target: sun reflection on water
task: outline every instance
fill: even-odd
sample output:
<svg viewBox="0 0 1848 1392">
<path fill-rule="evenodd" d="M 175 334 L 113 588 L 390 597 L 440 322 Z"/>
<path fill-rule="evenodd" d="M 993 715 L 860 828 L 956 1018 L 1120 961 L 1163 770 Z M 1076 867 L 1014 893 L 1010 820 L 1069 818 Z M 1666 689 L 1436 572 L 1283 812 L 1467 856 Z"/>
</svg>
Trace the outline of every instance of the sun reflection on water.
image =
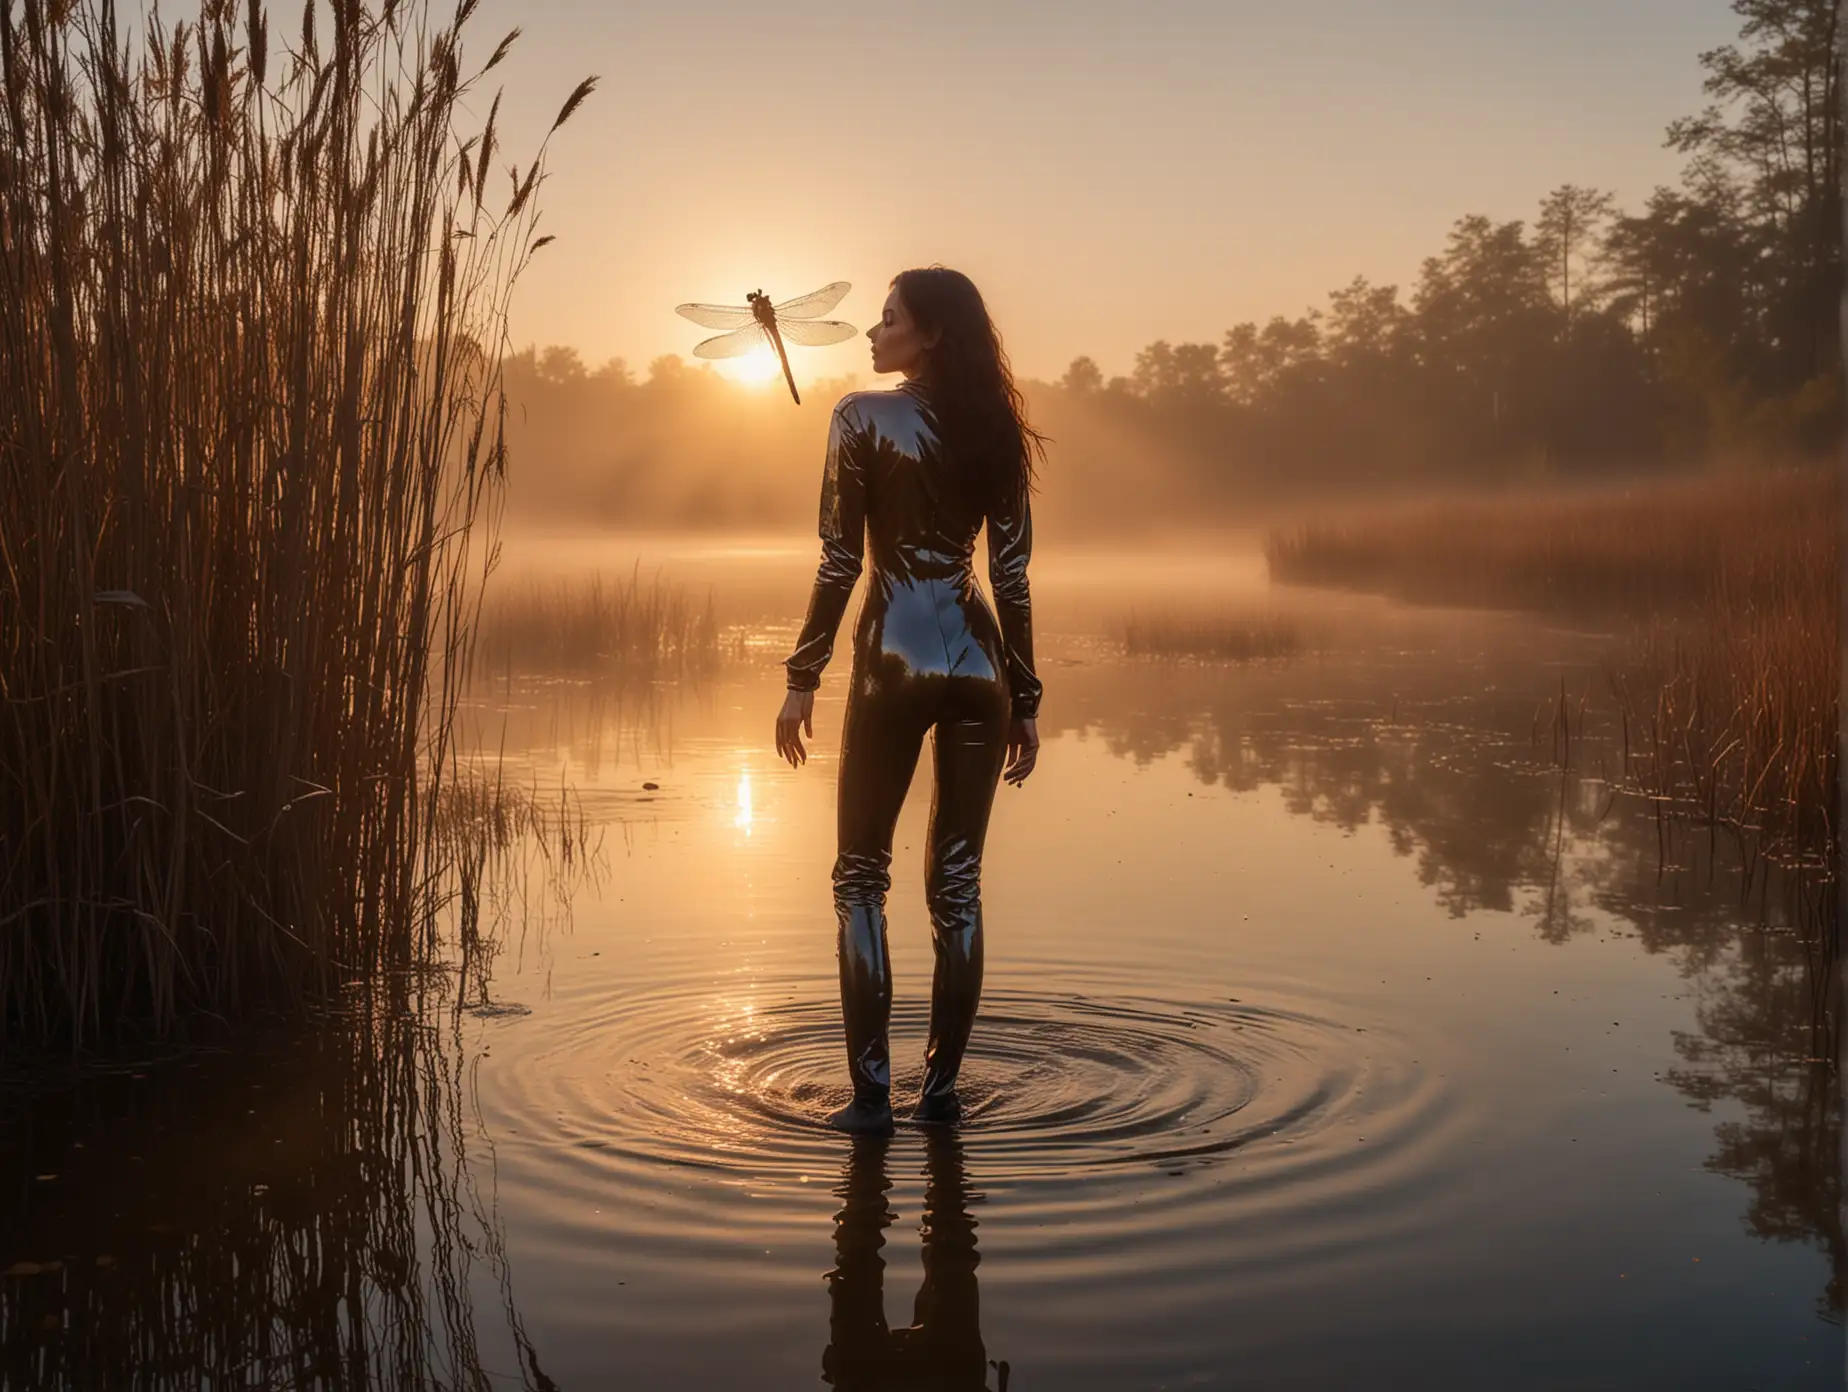
<svg viewBox="0 0 1848 1392">
<path fill-rule="evenodd" d="M 747 769 L 741 772 L 736 793 L 736 812 L 733 824 L 748 836 L 752 834 L 753 816 L 752 791 L 750 773 Z"/>
<path fill-rule="evenodd" d="M 709 1061 L 712 1081 L 722 1090 L 734 1096 L 744 1096 L 755 1091 L 750 1064 L 750 1046 L 764 1042 L 765 1035 L 753 1003 L 746 1001 L 738 1003 L 716 1003 L 719 1022 L 715 1035 L 707 1040 L 702 1048 Z"/>
</svg>

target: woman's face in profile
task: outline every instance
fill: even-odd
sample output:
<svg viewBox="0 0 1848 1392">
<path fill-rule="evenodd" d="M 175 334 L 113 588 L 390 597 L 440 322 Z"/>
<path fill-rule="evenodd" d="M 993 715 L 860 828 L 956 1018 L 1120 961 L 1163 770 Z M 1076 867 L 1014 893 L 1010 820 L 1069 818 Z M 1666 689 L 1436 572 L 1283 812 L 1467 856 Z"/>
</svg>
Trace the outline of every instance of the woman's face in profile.
<svg viewBox="0 0 1848 1392">
<path fill-rule="evenodd" d="M 908 377 L 917 375 L 923 369 L 926 343 L 897 289 L 893 287 L 887 296 L 881 317 L 866 331 L 872 346 L 873 371 L 878 374 L 901 373 Z"/>
</svg>

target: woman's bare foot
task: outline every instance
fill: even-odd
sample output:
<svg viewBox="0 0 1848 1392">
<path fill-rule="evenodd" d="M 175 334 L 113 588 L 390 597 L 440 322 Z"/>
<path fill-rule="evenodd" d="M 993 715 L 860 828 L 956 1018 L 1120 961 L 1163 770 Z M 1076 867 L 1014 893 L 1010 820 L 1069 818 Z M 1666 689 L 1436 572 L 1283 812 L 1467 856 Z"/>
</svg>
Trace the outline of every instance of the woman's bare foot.
<svg viewBox="0 0 1848 1392">
<path fill-rule="evenodd" d="M 857 1099 L 827 1117 L 827 1125 L 850 1134 L 867 1134 L 890 1135 L 894 1129 L 893 1113 L 888 1102 L 869 1103 Z"/>
</svg>

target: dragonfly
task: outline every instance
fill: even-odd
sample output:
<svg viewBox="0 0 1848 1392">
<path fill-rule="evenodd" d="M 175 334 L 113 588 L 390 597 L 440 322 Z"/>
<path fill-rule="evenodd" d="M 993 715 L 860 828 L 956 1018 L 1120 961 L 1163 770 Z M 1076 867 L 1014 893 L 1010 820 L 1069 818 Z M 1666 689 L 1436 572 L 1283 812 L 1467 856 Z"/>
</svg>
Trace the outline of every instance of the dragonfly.
<svg viewBox="0 0 1848 1392">
<path fill-rule="evenodd" d="M 773 305 L 760 289 L 746 296 L 746 306 L 725 306 L 696 303 L 681 304 L 675 308 L 679 315 L 701 326 L 729 331 L 700 342 L 691 350 L 696 358 L 719 359 L 742 356 L 768 344 L 775 347 L 793 399 L 800 406 L 800 399 L 790 369 L 785 342 L 806 346 L 823 346 L 844 341 L 858 332 L 851 324 L 818 318 L 835 308 L 851 288 L 849 282 L 837 281 L 804 295 Z"/>
</svg>

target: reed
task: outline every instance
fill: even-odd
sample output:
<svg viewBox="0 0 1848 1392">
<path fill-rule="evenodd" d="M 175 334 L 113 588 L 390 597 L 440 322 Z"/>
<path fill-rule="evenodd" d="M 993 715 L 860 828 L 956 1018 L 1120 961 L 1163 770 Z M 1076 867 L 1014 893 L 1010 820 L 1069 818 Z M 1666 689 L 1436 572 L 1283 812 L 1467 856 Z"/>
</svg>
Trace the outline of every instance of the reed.
<svg viewBox="0 0 1848 1392">
<path fill-rule="evenodd" d="M 1436 501 L 1272 530 L 1265 552 L 1274 581 L 1359 589 L 1423 603 L 1521 609 L 1571 615 L 1651 615 L 1707 602 L 1724 573 L 1731 602 L 1778 602 L 1786 585 L 1784 554 L 1792 547 L 1832 546 L 1837 486 L 1833 469 L 1807 468 L 1769 473 L 1724 475 L 1605 490 Z"/>
<path fill-rule="evenodd" d="M 1784 548 L 1755 557 L 1762 570 L 1722 565 L 1709 598 L 1683 619 L 1658 619 L 1641 633 L 1634 650 L 1612 661 L 1612 678 L 1623 717 L 1626 772 L 1667 810 L 1740 833 L 1752 853 L 1832 879 L 1837 859 L 1838 708 L 1841 677 L 1839 570 L 1832 530 L 1813 525 L 1786 529 Z"/>
<path fill-rule="evenodd" d="M 721 634 L 711 594 L 701 605 L 681 586 L 657 575 L 644 582 L 638 568 L 613 580 L 599 574 L 576 580 L 536 581 L 492 589 L 484 605 L 478 651 L 482 665 L 490 671 L 508 667 L 552 673 L 597 674 L 644 682 L 704 677 L 716 670 L 722 657 Z"/>
<path fill-rule="evenodd" d="M 1297 623 L 1287 616 L 1271 613 L 1201 612 L 1162 612 L 1151 614 L 1133 614 L 1122 621 L 1120 632 L 1123 649 L 1128 656 L 1167 659 L 1187 658 L 1225 662 L 1245 662 L 1289 656 L 1299 650 L 1302 640 Z"/>
<path fill-rule="evenodd" d="M 1836 797 L 1840 677 L 1840 499 L 1834 470 L 1804 469 L 1761 475 L 1733 475 L 1620 492 L 1428 505 L 1374 518 L 1303 527 L 1271 536 L 1268 550 L 1276 578 L 1359 586 L 1428 602 L 1508 606 L 1566 615 L 1596 613 L 1618 632 L 1607 664 L 1620 718 L 1625 775 L 1667 815 L 1738 833 L 1747 853 L 1832 880 L 1839 848 Z M 1572 728 L 1563 691 L 1554 724 L 1555 753 Z M 1833 942 L 1835 924 L 1824 920 L 1816 931 Z"/>
<path fill-rule="evenodd" d="M 527 789 L 506 782 L 504 762 L 484 759 L 445 787 L 438 812 L 438 836 L 452 865 L 456 893 L 451 908 L 456 1014 L 468 1011 L 495 1013 L 490 991 L 494 966 L 508 946 L 524 947 L 529 934 L 543 935 L 568 923 L 576 894 L 599 883 L 605 868 L 601 830 L 592 825 L 573 789 L 562 781 L 555 790 L 541 791 L 536 781 Z"/>
<path fill-rule="evenodd" d="M 452 723 L 469 656 L 506 465 L 500 369 L 508 293 L 533 254 L 544 153 L 496 178 L 498 96 L 480 132 L 462 134 L 463 106 L 516 36 L 471 66 L 462 40 L 477 0 L 440 20 L 424 0 L 306 4 L 294 39 L 272 45 L 265 7 L 207 0 L 197 21 L 168 28 L 144 14 L 129 40 L 110 0 L 0 0 L 0 786 L 0 1038 L 84 1037 L 319 996 L 434 950 L 435 900 L 452 888 L 436 816 L 452 761 Z M 587 80 L 567 100 L 554 131 L 592 89 Z"/>
</svg>

